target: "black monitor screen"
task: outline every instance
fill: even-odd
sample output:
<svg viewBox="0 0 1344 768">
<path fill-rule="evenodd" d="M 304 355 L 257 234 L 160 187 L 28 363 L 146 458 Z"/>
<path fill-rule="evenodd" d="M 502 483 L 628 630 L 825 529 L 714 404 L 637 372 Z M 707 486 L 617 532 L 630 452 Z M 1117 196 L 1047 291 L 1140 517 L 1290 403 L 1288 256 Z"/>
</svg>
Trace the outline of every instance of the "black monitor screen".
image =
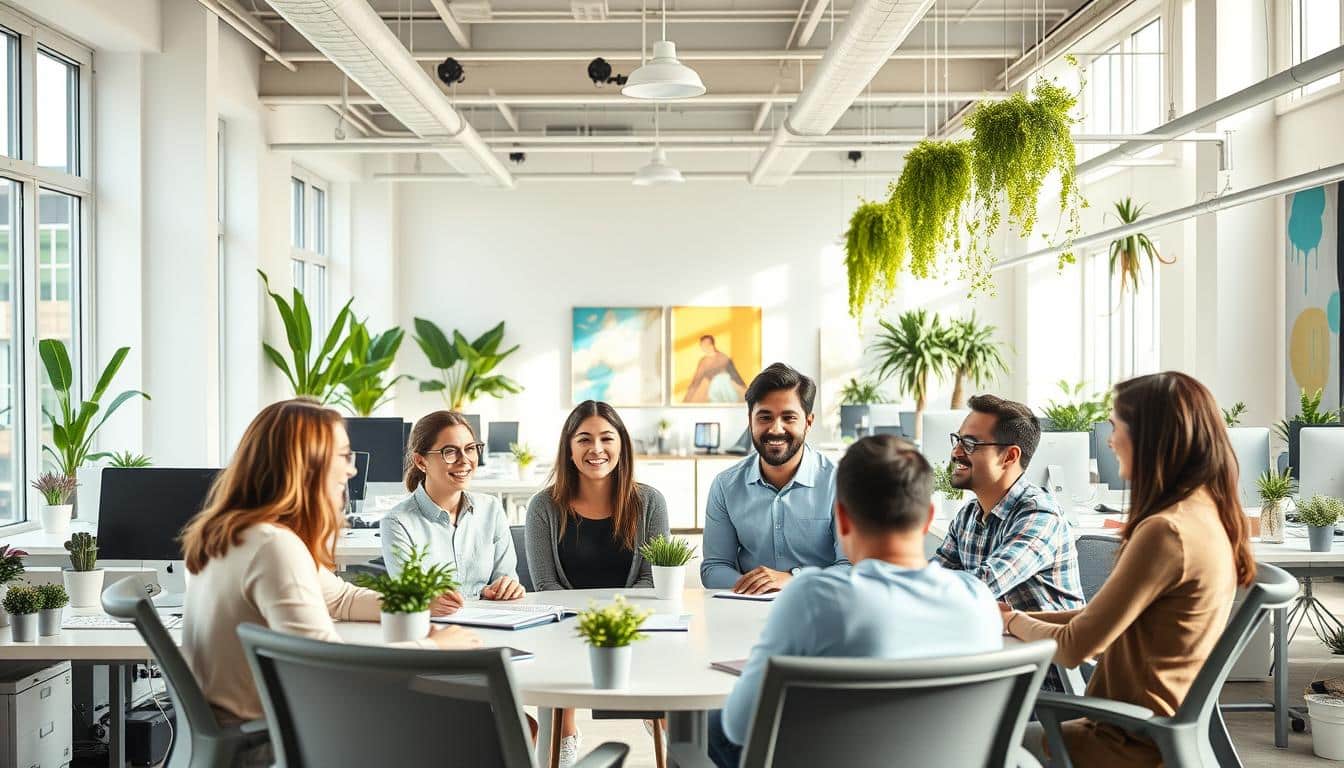
<svg viewBox="0 0 1344 768">
<path fill-rule="evenodd" d="M 492 453 L 509 453 L 510 445 L 518 442 L 519 422 L 488 422 L 487 452 Z"/>
<path fill-rule="evenodd" d="M 406 444 L 403 440 L 403 421 L 399 418 L 345 418 L 352 451 L 370 453 L 366 482 L 383 483 L 400 483 L 403 479 L 403 466 Z"/>
<path fill-rule="evenodd" d="M 370 456 L 367 452 L 357 451 L 354 454 L 356 475 L 348 480 L 348 501 L 360 501 L 364 500 Z"/>
<path fill-rule="evenodd" d="M 211 486 L 219 470 L 212 468 L 153 468 L 107 468 L 102 470 L 98 528 L 99 558 L 111 560 L 179 560 L 183 557 L 177 537 L 190 519 L 202 509 Z"/>
</svg>

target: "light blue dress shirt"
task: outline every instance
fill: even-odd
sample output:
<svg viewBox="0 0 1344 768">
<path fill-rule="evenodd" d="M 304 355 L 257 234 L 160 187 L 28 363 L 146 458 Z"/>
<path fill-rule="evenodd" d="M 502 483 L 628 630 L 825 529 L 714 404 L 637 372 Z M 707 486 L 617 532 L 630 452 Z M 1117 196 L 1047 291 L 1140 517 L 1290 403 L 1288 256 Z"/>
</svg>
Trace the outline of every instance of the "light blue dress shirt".
<svg viewBox="0 0 1344 768">
<path fill-rule="evenodd" d="M 800 465 L 793 479 L 783 489 L 776 489 L 762 477 L 758 455 L 754 452 L 716 477 L 711 486 L 705 514 L 701 576 L 704 587 L 712 589 L 731 588 L 742 574 L 762 565 L 778 571 L 790 572 L 795 567 L 847 564 L 834 531 L 835 463 L 805 444 Z"/>
<path fill-rule="evenodd" d="M 495 496 L 463 492 L 464 500 L 457 524 L 453 525 L 450 514 L 436 505 L 422 486 L 387 513 L 380 523 L 380 537 L 384 560 L 391 575 L 399 576 L 403 562 L 402 556 L 412 548 L 429 548 L 429 554 L 425 561 L 427 565 L 446 563 L 455 565 L 455 578 L 460 582 L 459 591 L 466 598 L 477 598 L 484 587 L 505 575 L 516 579 L 516 555 L 505 510 Z"/>
<path fill-rule="evenodd" d="M 994 600 L 986 586 L 969 573 L 944 569 L 935 563 L 914 570 L 879 560 L 865 559 L 851 568 L 807 569 L 788 584 L 773 603 L 765 627 L 723 709 L 721 722 L 725 736 L 735 744 L 744 744 L 758 703 L 767 661 L 772 656 L 792 656 L 901 659 L 955 656 L 997 651 L 1002 648 L 1002 622 Z"/>
</svg>

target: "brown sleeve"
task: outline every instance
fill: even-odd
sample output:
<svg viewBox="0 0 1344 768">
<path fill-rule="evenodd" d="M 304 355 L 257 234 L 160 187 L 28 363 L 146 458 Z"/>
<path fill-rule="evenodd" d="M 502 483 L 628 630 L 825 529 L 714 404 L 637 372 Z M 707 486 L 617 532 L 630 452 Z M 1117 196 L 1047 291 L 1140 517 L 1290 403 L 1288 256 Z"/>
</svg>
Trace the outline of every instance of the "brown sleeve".
<svg viewBox="0 0 1344 768">
<path fill-rule="evenodd" d="M 1028 615 L 1019 615 L 1013 619 L 1009 628 L 1010 633 L 1024 640 L 1053 639 L 1058 645 L 1054 660 L 1065 667 L 1073 667 L 1103 652 L 1161 595 L 1179 583 L 1184 571 L 1183 545 L 1179 531 L 1169 520 L 1155 515 L 1140 524 L 1122 551 L 1114 569 L 1092 601 L 1064 623 L 1057 624 Z"/>
<path fill-rule="evenodd" d="M 1066 624 L 1076 616 L 1082 609 L 1069 609 L 1071 610 L 1054 611 L 1023 612 L 1024 615 L 1042 622 L 1053 624 Z"/>
</svg>

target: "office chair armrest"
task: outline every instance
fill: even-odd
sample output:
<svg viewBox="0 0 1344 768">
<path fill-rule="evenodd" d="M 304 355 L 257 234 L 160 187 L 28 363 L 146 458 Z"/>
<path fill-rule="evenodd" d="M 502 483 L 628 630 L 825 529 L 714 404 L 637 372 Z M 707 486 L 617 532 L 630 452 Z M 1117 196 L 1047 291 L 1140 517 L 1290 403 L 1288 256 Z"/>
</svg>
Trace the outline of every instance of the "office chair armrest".
<svg viewBox="0 0 1344 768">
<path fill-rule="evenodd" d="M 619 742 L 605 742 L 576 761 L 573 768 L 622 768 L 629 751 L 629 745 Z"/>
<path fill-rule="evenodd" d="M 1083 717 L 1099 722 L 1106 722 L 1134 732 L 1142 732 L 1147 730 L 1154 713 L 1149 709 L 1129 704 L 1096 697 L 1063 695 L 1055 693 L 1043 692 L 1038 695 L 1036 706 L 1038 715 L 1045 711 L 1054 715 L 1057 722 Z"/>
<path fill-rule="evenodd" d="M 267 733 L 268 729 L 268 725 L 266 719 L 258 719 L 241 723 L 239 726 L 240 731 L 245 735 L 249 735 L 261 733 Z"/>
<path fill-rule="evenodd" d="M 1042 768 L 1041 764 L 1033 754 L 1019 745 L 1013 748 L 1009 764 L 1010 768 Z"/>
<path fill-rule="evenodd" d="M 667 748 L 667 754 L 670 763 L 685 768 L 715 768 L 712 762 L 705 753 L 703 748 L 688 742 L 669 742 Z"/>
<path fill-rule="evenodd" d="M 1064 693 L 1075 696 L 1081 696 L 1085 693 L 1086 685 L 1082 671 L 1082 667 L 1065 667 L 1057 663 L 1051 664 L 1058 675 L 1064 687 Z"/>
</svg>

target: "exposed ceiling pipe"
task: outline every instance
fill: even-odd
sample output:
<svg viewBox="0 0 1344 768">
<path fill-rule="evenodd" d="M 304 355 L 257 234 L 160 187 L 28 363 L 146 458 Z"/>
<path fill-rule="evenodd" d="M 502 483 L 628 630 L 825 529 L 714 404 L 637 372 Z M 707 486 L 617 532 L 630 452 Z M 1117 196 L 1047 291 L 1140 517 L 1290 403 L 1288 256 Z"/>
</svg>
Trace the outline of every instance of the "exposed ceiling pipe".
<svg viewBox="0 0 1344 768">
<path fill-rule="evenodd" d="M 604 19 L 576 19 L 570 11 L 521 11 L 493 10 L 489 19 L 474 20 L 473 24 L 634 24 L 640 21 L 639 11 L 611 10 Z M 797 8 L 778 8 L 780 9 L 686 10 L 668 12 L 668 20 L 680 23 L 793 23 L 797 15 Z M 967 12 L 954 9 L 946 11 L 931 11 L 925 17 L 931 21 L 947 20 L 991 23 L 1061 19 L 1070 15 L 1069 9 L 1049 8 L 1038 11 L 1030 8 L 1014 8 L 1004 9 L 992 8 Z M 442 24 L 442 18 L 434 11 L 416 11 L 406 12 L 384 11 L 379 14 L 385 21 Z M 837 20 L 847 18 L 851 11 L 836 9 L 835 14 Z M 265 20 L 278 19 L 278 14 L 262 12 L 258 16 Z"/>
<path fill-rule="evenodd" d="M 817 0 L 816 5 L 813 7 L 797 43 L 800 47 L 805 46 L 809 43 L 819 24 L 827 7 L 830 3 L 830 0 Z"/>
<path fill-rule="evenodd" d="M 515 107 L 538 106 L 593 105 L 609 108 L 647 108 L 647 104 L 622 96 L 618 93 L 561 93 L 557 94 L 457 94 L 452 102 L 457 106 L 495 106 L 502 103 Z M 861 94 L 850 100 L 850 104 L 859 103 L 884 104 L 920 104 L 936 101 L 954 102 L 1004 99 L 1010 95 L 1005 92 L 962 91 L 931 93 L 911 91 Z M 798 93 L 707 93 L 698 97 L 666 101 L 690 106 L 703 105 L 754 105 L 764 102 L 775 104 L 788 104 L 802 98 Z M 304 105 L 341 103 L 341 95 L 303 94 L 299 95 L 266 95 L 260 97 L 261 103 L 268 105 Z M 351 95 L 346 103 L 368 105 L 380 103 L 375 97 Z M 848 105 L 841 108 L 841 115 Z"/>
<path fill-rule="evenodd" d="M 535 50 L 420 50 L 413 54 L 417 61 L 438 62 L 449 56 L 461 62 L 522 62 L 563 61 L 586 62 L 599 56 L 609 61 L 639 61 L 641 57 L 637 50 L 563 49 L 541 49 Z M 825 52 L 819 49 L 723 49 L 677 51 L 678 60 L 717 61 L 819 61 Z M 950 58 L 956 60 L 995 60 L 1004 58 L 1005 49 L 989 46 L 950 48 L 947 52 L 918 49 L 895 50 L 888 59 L 893 60 L 917 60 Z M 326 62 L 326 57 L 319 52 L 294 50 L 281 53 L 290 62 Z"/>
<path fill-rule="evenodd" d="M 244 21 L 236 16 L 218 0 L 197 0 L 203 7 L 230 26 L 264 53 L 283 66 L 291 72 L 297 72 L 297 67 L 273 46 L 270 42 L 255 31 Z"/>
<path fill-rule="evenodd" d="M 517 134 L 520 130 L 520 126 L 516 116 L 507 103 L 501 102 L 497 105 L 498 111 L 512 130 Z M 489 95 L 493 97 L 497 95 L 492 87 L 489 91 Z"/>
<path fill-rule="evenodd" d="M 516 179 L 522 182 L 621 182 L 629 184 L 633 173 L 600 173 L 584 174 L 562 173 L 539 173 L 535 174 L 517 174 Z M 463 182 L 471 179 L 458 174 L 422 173 L 376 173 L 371 177 L 377 181 L 402 182 Z M 795 177 L 802 180 L 841 180 L 871 178 L 892 178 L 898 171 L 880 172 L 866 171 L 842 172 L 798 172 Z M 739 172 L 713 172 L 681 172 L 685 180 L 709 181 L 748 181 L 747 174 Z"/>
<path fill-rule="evenodd" d="M 268 42 L 274 45 L 276 41 L 276 36 L 273 31 L 248 10 L 241 5 L 235 0 L 216 0 L 237 18 Z"/>
<path fill-rule="evenodd" d="M 471 48 L 470 30 L 458 21 L 445 0 L 430 0 L 431 4 L 446 28 L 459 46 L 465 49 Z"/>
<path fill-rule="evenodd" d="M 1227 96 L 1220 98 L 1156 128 L 1140 140 L 1130 141 L 1077 165 L 1077 173 L 1082 174 L 1164 143 L 1166 136 L 1184 134 L 1213 124 L 1217 121 L 1237 114 L 1249 108 L 1292 91 L 1321 78 L 1344 69 L 1344 46 L 1340 46 L 1289 68 Z"/>
<path fill-rule="evenodd" d="M 421 138 L 446 144 L 456 143 L 464 152 L 440 153 L 459 170 L 481 181 L 491 180 L 506 187 L 513 184 L 511 173 L 482 140 L 475 130 L 453 107 L 439 88 L 392 31 L 365 0 L 269 0 L 271 5 L 295 29 L 407 128 Z M 357 103 L 353 98 L 344 103 Z"/>
<path fill-rule="evenodd" d="M 933 4 L 934 0 L 856 0 L 846 20 L 828 47 L 813 77 L 799 95 L 793 108 L 777 129 L 774 139 L 750 173 L 751 184 L 781 184 L 798 168 L 807 156 L 807 150 L 799 148 L 787 149 L 789 139 L 827 134 L 855 102 L 893 52 L 903 43 L 911 31 Z"/>
<path fill-rule="evenodd" d="M 1098 244 L 1108 243 L 1126 235 L 1176 223 L 1198 216 L 1339 181 L 1344 179 L 1344 163 L 1341 163 L 1196 203 L 1185 207 L 1143 218 L 1127 224 L 1075 239 L 1068 247 L 1054 246 L 1000 261 L 990 271 L 997 271 L 1022 263 L 1058 255 L 1066 250 L 1075 250 Z"/>
<path fill-rule="evenodd" d="M 1050 31 L 1036 44 L 1028 46 L 1018 59 L 1006 68 L 1003 78 L 1006 89 L 1011 90 L 1027 80 L 1030 76 L 1059 56 L 1131 4 L 1135 0 L 1091 0 L 1062 23 Z"/>
</svg>

